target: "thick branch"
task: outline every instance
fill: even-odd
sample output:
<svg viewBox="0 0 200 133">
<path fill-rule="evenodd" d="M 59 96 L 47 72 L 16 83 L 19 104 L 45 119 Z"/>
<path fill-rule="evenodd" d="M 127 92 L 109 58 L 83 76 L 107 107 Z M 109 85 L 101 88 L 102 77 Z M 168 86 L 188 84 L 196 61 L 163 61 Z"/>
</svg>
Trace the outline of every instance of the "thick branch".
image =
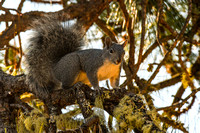
<svg viewBox="0 0 200 133">
<path fill-rule="evenodd" d="M 23 14 L 20 18 L 20 22 L 18 23 L 18 15 L 6 14 L 7 15 L 4 14 L 0 15 L 0 19 L 1 23 L 2 21 L 6 22 L 11 21 L 14 23 L 12 24 L 19 24 L 16 26 L 19 28 L 15 29 L 15 26 L 11 27 L 2 32 L 2 33 L 0 36 L 0 40 L 1 40 L 0 44 L 0 48 L 2 48 L 5 46 L 3 45 L 8 45 L 9 41 L 13 38 L 16 32 L 18 33 L 21 32 L 25 31 L 30 28 L 30 26 L 31 22 L 35 19 L 38 19 L 46 15 L 52 15 L 58 18 L 55 18 L 62 21 L 64 21 L 76 18 L 80 20 L 79 22 L 81 22 L 83 27 L 85 27 L 86 31 L 93 23 L 101 13 L 104 10 L 111 0 L 107 1 L 103 1 L 97 2 L 91 1 L 80 4 L 72 4 L 65 8 L 65 9 L 55 12 L 46 13 L 46 12 L 33 11 L 26 13 Z"/>
<path fill-rule="evenodd" d="M 80 96 L 83 98 L 80 102 L 89 101 L 88 108 L 92 107 L 89 105 L 94 105 L 95 100 L 96 98 L 96 94 L 97 92 L 93 90 L 89 87 L 85 85 L 81 84 L 79 86 L 75 85 L 74 87 L 70 88 L 66 88 L 62 90 L 58 90 L 51 93 L 50 99 L 47 100 L 51 102 L 53 102 L 48 104 L 50 106 L 54 106 L 58 108 L 59 109 L 66 107 L 66 106 L 76 104 L 77 98 L 81 95 L 78 92 L 84 93 L 84 97 Z M 133 98 L 135 103 L 132 105 L 136 105 L 136 109 L 138 109 L 138 111 L 143 111 L 144 114 L 146 111 L 145 106 L 140 98 L 136 95 L 127 90 L 122 88 L 119 90 L 110 90 L 103 88 L 101 88 L 100 92 L 104 98 L 103 107 L 104 105 L 104 110 L 108 112 L 109 114 L 113 116 L 113 112 L 114 110 L 117 106 L 122 98 L 126 95 Z M 4 81 L 3 83 L 7 81 L 8 82 L 4 85 L 10 87 L 4 87 L 10 89 L 11 93 L 14 92 L 18 92 L 22 93 L 27 91 L 20 88 L 26 87 L 24 76 L 13 76 L 6 74 L 1 71 L 1 77 L 0 81 Z M 153 125 L 152 131 L 153 130 L 161 131 L 160 130 L 160 129 L 156 127 L 154 123 L 151 119 L 146 113 L 142 116 L 145 120 L 150 121 Z M 79 108 L 84 108 L 88 105 L 84 104 Z M 83 114 L 89 111 L 88 110 L 87 108 L 86 110 L 82 112 Z M 139 128 L 138 128 L 138 130 L 143 130 Z M 15 81 L 17 82 L 12 82 Z"/>
<path fill-rule="evenodd" d="M 156 89 L 151 90 L 151 89 L 148 89 L 148 93 L 149 92 L 162 89 L 163 88 L 168 87 L 174 85 L 179 82 L 181 81 L 181 75 L 177 75 L 167 80 L 160 82 L 156 84 L 151 85 L 151 87 L 149 88 L 153 87 L 154 88 L 155 86 Z"/>
</svg>

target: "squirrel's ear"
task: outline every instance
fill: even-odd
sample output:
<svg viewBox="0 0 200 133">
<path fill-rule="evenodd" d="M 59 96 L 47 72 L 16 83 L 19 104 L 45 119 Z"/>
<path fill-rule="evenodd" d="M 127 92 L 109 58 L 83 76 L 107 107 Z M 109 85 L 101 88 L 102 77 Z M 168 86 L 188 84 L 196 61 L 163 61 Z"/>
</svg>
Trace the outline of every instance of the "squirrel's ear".
<svg viewBox="0 0 200 133">
<path fill-rule="evenodd" d="M 128 40 L 125 40 L 122 44 L 123 47 L 125 47 L 128 42 Z"/>
<path fill-rule="evenodd" d="M 105 47 L 109 48 L 112 44 L 112 41 L 110 37 L 106 37 L 105 40 Z"/>
</svg>

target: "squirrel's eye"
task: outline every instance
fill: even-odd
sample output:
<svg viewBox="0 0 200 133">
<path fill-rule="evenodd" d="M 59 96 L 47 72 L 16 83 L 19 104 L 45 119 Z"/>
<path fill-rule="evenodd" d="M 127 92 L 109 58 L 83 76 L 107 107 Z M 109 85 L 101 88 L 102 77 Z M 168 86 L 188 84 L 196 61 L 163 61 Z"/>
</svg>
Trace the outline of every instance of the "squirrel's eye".
<svg viewBox="0 0 200 133">
<path fill-rule="evenodd" d="M 114 51 L 112 49 L 108 52 L 113 53 Z"/>
</svg>

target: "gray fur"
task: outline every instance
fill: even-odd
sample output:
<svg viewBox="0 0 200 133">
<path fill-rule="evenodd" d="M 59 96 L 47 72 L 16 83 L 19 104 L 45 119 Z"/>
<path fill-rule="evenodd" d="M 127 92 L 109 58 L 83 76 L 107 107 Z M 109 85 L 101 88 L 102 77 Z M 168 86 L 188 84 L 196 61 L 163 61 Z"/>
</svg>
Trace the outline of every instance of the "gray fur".
<svg viewBox="0 0 200 133">
<path fill-rule="evenodd" d="M 82 31 L 79 26 L 76 25 L 72 26 L 64 26 L 56 20 L 51 17 L 45 17 L 45 18 L 38 20 L 34 21 L 32 27 L 34 27 L 34 33 L 30 39 L 29 42 L 30 44 L 28 48 L 28 52 L 26 55 L 26 60 L 27 78 L 26 82 L 30 85 L 30 89 L 37 95 L 43 97 L 47 97 L 50 89 L 60 89 L 62 86 L 62 84 L 54 75 L 52 64 L 58 62 L 60 58 L 67 54 L 75 51 L 80 50 L 81 46 L 83 46 Z"/>
<path fill-rule="evenodd" d="M 103 50 L 97 49 L 80 50 L 80 47 L 84 45 L 82 37 L 82 33 L 80 29 L 78 30 L 77 26 L 70 27 L 66 27 L 62 26 L 59 22 L 54 20 L 51 18 L 45 18 L 34 23 L 35 28 L 35 32 L 33 36 L 30 40 L 29 50 L 26 56 L 27 70 L 28 70 L 27 77 L 27 82 L 34 93 L 38 96 L 43 98 L 47 98 L 50 90 L 54 89 L 61 89 L 63 85 L 65 87 L 70 87 L 74 85 L 75 80 L 81 72 L 86 73 L 90 83 L 95 89 L 99 88 L 97 73 L 99 69 L 104 63 L 107 60 L 113 64 L 120 64 L 122 60 L 124 53 L 123 46 L 112 42 L 110 39 L 107 39 L 105 48 Z M 119 76 L 114 78 L 115 87 L 119 85 Z"/>
<path fill-rule="evenodd" d="M 54 66 L 54 71 L 57 78 L 58 79 L 63 83 L 63 86 L 70 87 L 73 85 L 72 83 L 80 72 L 81 71 L 85 72 L 90 82 L 95 89 L 98 89 L 99 87 L 97 76 L 97 74 L 98 68 L 99 68 L 103 65 L 105 60 L 108 60 L 114 64 L 118 63 L 116 62 L 121 62 L 124 54 L 123 46 L 118 44 L 113 43 L 111 47 L 109 48 L 107 48 L 107 47 L 102 50 L 100 49 L 90 49 L 78 51 L 73 52 L 66 55 L 56 64 Z M 118 86 L 119 84 L 119 77 L 114 79 L 116 83 L 115 82 L 115 86 Z M 111 57 L 110 53 L 110 49 L 112 49 L 114 52 Z"/>
</svg>

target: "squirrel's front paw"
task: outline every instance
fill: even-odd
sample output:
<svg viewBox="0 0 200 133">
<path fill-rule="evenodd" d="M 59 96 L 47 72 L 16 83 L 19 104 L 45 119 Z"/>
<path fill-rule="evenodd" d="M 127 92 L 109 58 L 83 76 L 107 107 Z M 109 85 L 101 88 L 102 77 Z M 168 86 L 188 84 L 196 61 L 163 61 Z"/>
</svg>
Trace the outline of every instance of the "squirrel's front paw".
<svg viewBox="0 0 200 133">
<path fill-rule="evenodd" d="M 93 89 L 97 92 L 95 92 L 96 94 L 94 95 L 98 96 L 101 96 L 102 92 L 100 88 L 101 87 L 96 87 Z"/>
<path fill-rule="evenodd" d="M 84 84 L 82 82 L 78 82 L 73 86 L 76 88 L 82 88 L 80 87 Z"/>
</svg>

